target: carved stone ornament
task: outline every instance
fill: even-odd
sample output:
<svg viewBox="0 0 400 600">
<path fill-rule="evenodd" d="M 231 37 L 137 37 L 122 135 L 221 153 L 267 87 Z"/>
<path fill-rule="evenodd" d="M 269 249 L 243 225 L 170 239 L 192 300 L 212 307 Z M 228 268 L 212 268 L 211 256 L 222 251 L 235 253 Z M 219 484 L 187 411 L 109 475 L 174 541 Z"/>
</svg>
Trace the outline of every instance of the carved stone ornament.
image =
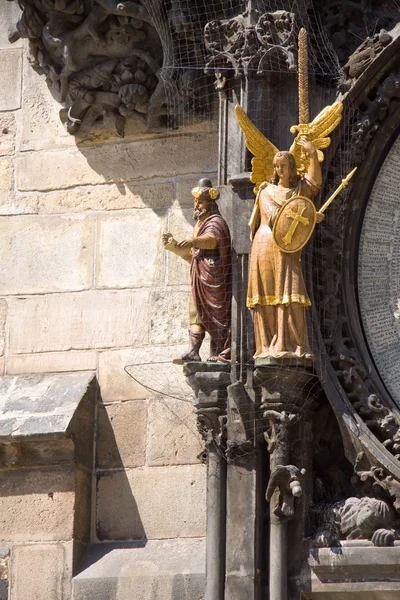
<svg viewBox="0 0 400 600">
<path fill-rule="evenodd" d="M 381 2 L 373 0 L 369 3 L 359 2 L 352 0 L 335 0 L 327 3 L 322 1 L 318 7 L 318 11 L 321 15 L 321 22 L 325 36 L 333 48 L 342 67 L 348 62 L 349 56 L 360 52 L 362 48 L 372 47 L 382 37 L 380 33 L 374 34 L 380 30 L 394 27 L 396 20 L 396 9 L 393 5 L 393 12 L 386 11 Z M 326 49 L 326 41 L 321 38 L 318 45 Z M 360 47 L 360 42 L 367 36 L 373 37 L 367 37 Z M 386 39 L 381 39 L 384 44 Z"/>
<path fill-rule="evenodd" d="M 390 32 L 390 42 L 382 47 L 379 53 L 358 72 L 351 88 L 342 98 L 345 116 L 343 126 L 334 137 L 332 147 L 327 154 L 325 195 L 336 187 L 343 173 L 344 165 L 358 166 L 357 176 L 328 212 L 324 223 L 313 240 L 315 261 L 324 265 L 314 280 L 313 296 L 318 316 L 314 323 L 315 336 L 320 340 L 320 350 L 324 365 L 321 380 L 339 424 L 343 438 L 346 459 L 354 466 L 355 476 L 346 499 L 332 506 L 331 516 L 335 524 L 333 528 L 326 521 L 318 533 L 315 542 L 317 546 L 332 545 L 343 539 L 368 539 L 376 545 L 392 545 L 398 534 L 400 502 L 400 471 L 398 459 L 400 452 L 400 426 L 398 408 L 385 388 L 370 355 L 361 321 L 357 282 L 360 228 L 372 185 L 380 168 L 379 157 L 384 158 L 393 141 L 393 134 L 399 122 L 400 109 L 399 33 L 396 28 Z M 380 289 L 380 301 L 385 302 Z"/>
<path fill-rule="evenodd" d="M 321 250 L 326 268 L 318 285 L 317 296 L 323 291 L 319 307 L 323 314 L 321 320 L 324 339 L 331 364 L 353 407 L 371 431 L 390 453 L 398 459 L 400 448 L 400 423 L 396 413 L 377 390 L 371 377 L 371 369 L 363 361 L 357 348 L 358 344 L 351 331 L 354 326 L 354 318 L 350 328 L 348 312 L 350 307 L 344 307 L 340 281 L 341 282 L 343 263 L 343 241 L 346 235 L 346 229 L 351 223 L 344 218 L 338 224 L 335 211 L 354 211 L 356 206 L 349 198 L 349 192 L 344 192 L 340 201 L 329 214 L 333 220 L 327 219 L 326 226 L 321 229 Z M 360 165 L 365 158 L 367 150 L 381 124 L 390 113 L 391 106 L 400 99 L 400 72 L 396 71 L 387 75 L 363 103 L 363 110 L 358 112 L 351 125 L 350 134 L 350 147 L 341 149 L 341 161 L 346 151 L 353 164 Z M 334 173 L 332 188 L 339 177 L 339 173 L 335 173 L 335 169 L 339 169 L 339 163 L 332 161 L 330 168 Z M 330 225 L 335 222 L 333 229 Z"/>
<path fill-rule="evenodd" d="M 295 17 L 293 13 L 282 11 L 278 11 L 260 15 L 255 25 L 250 25 L 247 13 L 231 19 L 210 21 L 204 29 L 204 36 L 207 55 L 205 73 L 215 73 L 217 80 L 216 89 L 223 89 L 228 79 L 232 77 L 248 76 L 251 70 L 260 75 L 269 71 L 296 71 L 296 63 L 297 57 Z"/>
<path fill-rule="evenodd" d="M 116 133 L 123 138 L 126 119 L 135 119 L 145 124 L 148 130 L 157 130 L 168 125 L 174 127 L 187 111 L 202 113 L 208 108 L 200 101 L 200 89 L 204 100 L 204 75 L 200 69 L 179 68 L 180 45 L 184 43 L 186 52 L 198 52 L 201 47 L 201 31 L 182 10 L 178 10 L 174 2 L 168 14 L 161 0 L 145 0 L 141 3 L 128 0 L 17 0 L 23 13 L 9 41 L 25 38 L 30 40 L 32 64 L 45 73 L 50 86 L 65 108 L 59 113 L 70 134 L 86 137 L 92 125 L 108 116 L 114 117 Z"/>
<path fill-rule="evenodd" d="M 357 79 L 392 40 L 392 37 L 386 30 L 382 29 L 381 31 L 373 36 L 366 39 L 349 58 L 344 68 L 346 74 L 349 79 Z"/>
<path fill-rule="evenodd" d="M 386 501 L 368 497 L 359 498 L 351 497 L 338 503 L 325 511 L 325 527 L 318 532 L 313 544 L 318 547 L 330 547 L 339 545 L 339 540 L 371 540 L 375 546 L 391 546 L 398 535 L 392 527 L 393 519 L 393 511 L 391 507 Z"/>
<path fill-rule="evenodd" d="M 314 545 L 318 547 L 340 546 L 340 540 L 370 540 L 376 546 L 392 546 L 395 540 L 399 538 L 400 488 L 400 483 L 388 470 L 381 467 L 371 466 L 369 458 L 362 451 L 356 458 L 354 467 L 355 477 L 353 477 L 354 490 L 359 494 L 325 507 L 322 512 L 323 516 L 323 524 L 315 536 Z"/>
</svg>

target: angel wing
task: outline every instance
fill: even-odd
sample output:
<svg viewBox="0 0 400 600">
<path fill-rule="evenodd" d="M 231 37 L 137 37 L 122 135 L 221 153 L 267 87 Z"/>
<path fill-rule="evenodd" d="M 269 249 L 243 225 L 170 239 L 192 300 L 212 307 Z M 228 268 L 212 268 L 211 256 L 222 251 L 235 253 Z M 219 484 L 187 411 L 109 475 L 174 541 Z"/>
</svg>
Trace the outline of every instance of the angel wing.
<svg viewBox="0 0 400 600">
<path fill-rule="evenodd" d="M 273 174 L 273 159 L 275 155 L 279 150 L 265 137 L 251 121 L 240 106 L 236 106 L 235 111 L 240 126 L 245 136 L 246 146 L 253 155 L 251 163 L 252 167 L 251 181 L 255 184 L 254 192 L 257 194 L 259 188 L 262 182 L 270 180 Z"/>
<path fill-rule="evenodd" d="M 301 124 L 291 127 L 291 133 L 298 133 L 289 151 L 295 156 L 298 172 L 301 176 L 307 171 L 309 164 L 309 157 L 297 143 L 297 142 L 302 135 L 306 135 L 308 139 L 312 142 L 317 151 L 318 158 L 321 163 L 324 159 L 324 155 L 322 151 L 330 145 L 331 141 L 329 135 L 336 127 L 342 119 L 343 105 L 340 101 L 335 103 L 324 108 L 310 124 Z"/>
</svg>

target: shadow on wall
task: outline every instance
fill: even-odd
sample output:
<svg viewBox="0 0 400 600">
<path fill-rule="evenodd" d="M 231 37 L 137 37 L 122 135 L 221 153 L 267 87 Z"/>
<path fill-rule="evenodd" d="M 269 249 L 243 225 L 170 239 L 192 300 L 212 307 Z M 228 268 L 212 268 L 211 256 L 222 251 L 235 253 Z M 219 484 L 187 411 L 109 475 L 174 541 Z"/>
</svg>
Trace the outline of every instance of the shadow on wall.
<svg viewBox="0 0 400 600">
<path fill-rule="evenodd" d="M 80 184 L 103 183 L 127 183 L 134 182 L 141 183 L 156 178 L 169 179 L 173 177 L 199 174 L 199 177 L 216 170 L 217 160 L 217 135 L 208 127 L 202 132 L 196 133 L 184 132 L 134 138 L 129 141 L 105 144 L 78 145 L 79 152 L 85 159 L 90 169 L 85 168 L 78 154 L 73 157 L 70 165 L 71 173 L 65 172 L 67 186 L 73 182 L 75 168 L 73 164 L 77 160 L 76 171 Z"/>
<path fill-rule="evenodd" d="M 122 459 L 118 447 L 112 423 L 105 407 L 101 403 L 98 413 L 98 424 L 96 454 L 96 536 L 99 541 L 115 541 L 131 539 L 140 540 L 146 540 L 146 534 L 139 513 L 138 507 L 133 494 L 132 489 L 125 470 L 127 466 Z"/>
</svg>

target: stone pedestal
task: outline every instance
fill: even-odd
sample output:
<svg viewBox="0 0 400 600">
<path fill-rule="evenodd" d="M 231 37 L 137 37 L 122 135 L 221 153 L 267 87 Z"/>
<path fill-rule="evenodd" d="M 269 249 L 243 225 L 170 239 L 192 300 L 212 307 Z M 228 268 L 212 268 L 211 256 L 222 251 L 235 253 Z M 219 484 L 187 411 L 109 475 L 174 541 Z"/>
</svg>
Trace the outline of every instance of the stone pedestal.
<svg viewBox="0 0 400 600">
<path fill-rule="evenodd" d="M 205 443 L 205 450 L 203 458 L 207 463 L 207 521 L 206 544 L 206 587 L 204 600 L 223 600 L 224 595 L 226 523 L 226 465 L 225 452 L 227 387 L 230 382 L 230 365 L 222 363 L 209 363 L 193 362 L 184 364 L 184 372 L 190 385 L 194 391 L 194 404 L 197 410 L 197 422 L 199 430 Z"/>
<path fill-rule="evenodd" d="M 315 376 L 312 370 L 304 367 L 291 367 L 270 366 L 258 368 L 255 372 L 254 382 L 260 388 L 263 404 L 265 424 L 265 436 L 270 454 L 270 474 L 266 494 L 269 505 L 269 600 L 300 600 L 303 591 L 301 580 L 302 565 L 306 557 L 304 542 L 304 532 L 308 509 L 311 501 L 312 461 L 311 446 L 312 440 L 311 431 L 312 427 L 311 416 L 315 405 L 313 391 Z"/>
<path fill-rule="evenodd" d="M 93 373 L 74 373 L 58 375 L 31 375 L 0 378 L 0 504 L 1 572 L 0 598 L 7 598 L 5 587 L 9 576 L 12 581 L 12 600 L 57 600 L 70 598 L 72 575 L 90 540 L 95 400 L 96 389 Z"/>
</svg>

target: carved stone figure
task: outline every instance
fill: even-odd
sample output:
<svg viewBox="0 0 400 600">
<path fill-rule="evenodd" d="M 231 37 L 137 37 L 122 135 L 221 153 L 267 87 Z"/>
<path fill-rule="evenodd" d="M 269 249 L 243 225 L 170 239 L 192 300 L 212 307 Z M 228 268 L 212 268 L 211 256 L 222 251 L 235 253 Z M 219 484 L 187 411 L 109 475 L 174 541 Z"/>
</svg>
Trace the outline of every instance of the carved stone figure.
<svg viewBox="0 0 400 600">
<path fill-rule="evenodd" d="M 257 196 L 250 224 L 253 243 L 250 262 L 247 306 L 253 310 L 256 347 L 256 364 L 261 365 L 266 360 L 276 359 L 309 361 L 314 358 L 309 345 L 306 321 L 305 310 L 311 303 L 307 294 L 301 269 L 301 249 L 311 234 L 315 221 L 320 222 L 323 218 L 323 213 L 317 213 L 313 221 L 313 205 L 309 201 L 318 191 L 322 183 L 322 175 L 319 163 L 323 158 L 321 150 L 329 145 L 328 135 L 340 121 L 342 109 L 341 103 L 336 103 L 320 113 L 312 123 L 291 128 L 299 132 L 289 152 L 279 152 L 251 122 L 241 108 L 237 107 L 238 120 L 245 134 L 247 147 L 254 156 L 252 163 L 252 180 L 256 185 Z M 296 199 L 297 203 L 287 210 L 286 205 Z"/>
<path fill-rule="evenodd" d="M 13 43 L 21 37 L 30 39 L 32 62 L 45 73 L 49 84 L 64 107 L 59 114 L 69 133 L 85 138 L 94 123 L 103 121 L 105 116 L 113 117 L 118 135 L 123 136 L 125 120 L 129 118 L 144 123 L 149 130 L 155 130 L 172 125 L 177 126 L 181 117 L 189 112 L 202 115 L 207 112 L 209 97 L 201 91 L 206 83 L 202 71 L 193 72 L 187 64 L 181 64 L 183 55 L 194 47 L 201 56 L 202 42 L 198 35 L 199 23 L 195 35 L 188 39 L 177 36 L 173 40 L 170 28 L 166 26 L 167 15 L 160 0 L 145 0 L 141 2 L 113 0 L 17 0 L 23 14 L 9 40 Z M 169 102 L 168 94 L 175 99 Z"/>
<path fill-rule="evenodd" d="M 340 539 L 354 540 L 369 539 L 377 546 L 387 546 L 392 545 L 394 540 L 397 536 L 396 532 L 391 528 L 394 521 L 394 512 L 388 503 L 384 500 L 368 497 L 359 498 L 351 497 L 336 504 L 325 511 L 325 527 L 316 534 L 315 545 L 321 547 L 333 546 L 338 545 Z"/>
<path fill-rule="evenodd" d="M 194 218 L 196 222 L 192 237 L 178 243 L 169 232 L 163 235 L 163 242 L 165 249 L 171 251 L 190 263 L 192 292 L 190 306 L 190 328 L 189 332 L 190 348 L 182 357 L 174 360 L 175 365 L 193 361 L 201 361 L 199 351 L 207 331 L 210 336 L 211 357 L 207 360 L 228 362 L 230 358 L 231 302 L 231 244 L 228 226 L 220 214 L 216 202 L 219 197 L 219 191 L 212 187 L 210 179 L 200 179 L 198 186 L 192 190 L 194 201 Z"/>
</svg>

